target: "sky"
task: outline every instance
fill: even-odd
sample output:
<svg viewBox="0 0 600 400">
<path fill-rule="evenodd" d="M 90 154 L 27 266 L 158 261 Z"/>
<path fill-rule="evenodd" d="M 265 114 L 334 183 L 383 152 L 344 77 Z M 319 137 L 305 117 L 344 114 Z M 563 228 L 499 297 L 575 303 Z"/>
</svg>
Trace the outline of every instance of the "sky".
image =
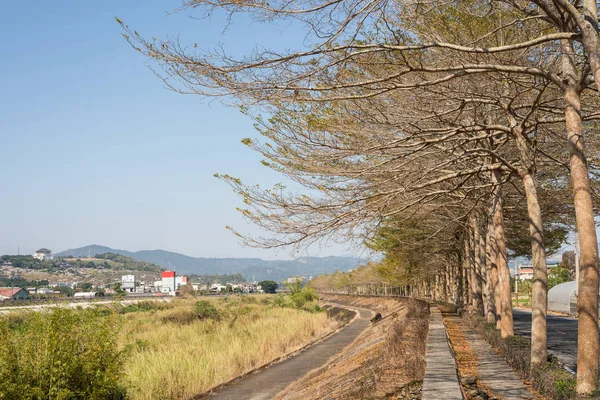
<svg viewBox="0 0 600 400">
<path fill-rule="evenodd" d="M 230 54 L 242 56 L 257 45 L 279 49 L 301 47 L 303 35 L 298 28 L 282 25 L 261 25 L 244 18 L 235 18 L 225 31 L 225 18 L 195 19 L 190 12 L 168 13 L 182 4 L 176 0 L 108 0 L 100 2 L 11 2 L 4 4 L 0 19 L 0 181 L 3 189 L 0 198 L 0 254 L 28 254 L 44 246 L 56 252 L 93 243 L 127 250 L 162 249 L 199 257 L 251 257 L 288 259 L 294 256 L 289 250 L 277 251 L 242 248 L 237 238 L 224 228 L 229 225 L 242 232 L 259 233 L 258 228 L 248 225 L 235 209 L 242 203 L 226 184 L 213 177 L 215 173 L 229 174 L 248 182 L 269 186 L 282 181 L 281 177 L 260 164 L 260 157 L 240 143 L 242 138 L 259 136 L 249 119 L 233 108 L 197 97 L 178 94 L 168 90 L 148 68 L 148 59 L 132 49 L 122 37 L 116 16 L 144 36 L 164 38 L 179 35 L 182 40 L 208 50 L 222 43 Z M 345 254 L 350 249 L 334 246 L 313 248 L 301 254 L 320 256 Z"/>
</svg>

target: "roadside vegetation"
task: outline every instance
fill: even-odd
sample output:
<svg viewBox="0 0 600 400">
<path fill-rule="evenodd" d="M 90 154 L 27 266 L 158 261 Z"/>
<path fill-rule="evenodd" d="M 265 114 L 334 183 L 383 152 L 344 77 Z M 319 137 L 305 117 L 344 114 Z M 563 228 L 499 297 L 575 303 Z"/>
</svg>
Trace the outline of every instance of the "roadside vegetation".
<svg viewBox="0 0 600 400">
<path fill-rule="evenodd" d="M 338 323 L 329 319 L 316 304 L 314 292 L 302 289 L 296 300 L 290 295 L 233 296 L 214 299 L 182 298 L 167 303 L 148 301 L 122 306 L 118 304 L 83 310 L 55 309 L 47 313 L 12 313 L 0 318 L 0 399 L 184 399 L 226 382 L 239 375 L 261 366 L 299 348 L 336 328 Z"/>
</svg>

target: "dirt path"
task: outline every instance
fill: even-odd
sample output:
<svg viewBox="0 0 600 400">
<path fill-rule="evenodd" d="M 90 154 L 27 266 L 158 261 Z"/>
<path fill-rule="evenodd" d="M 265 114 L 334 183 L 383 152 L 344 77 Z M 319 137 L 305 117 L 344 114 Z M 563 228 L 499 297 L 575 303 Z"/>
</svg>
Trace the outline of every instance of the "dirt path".
<svg viewBox="0 0 600 400">
<path fill-rule="evenodd" d="M 360 315 L 354 321 L 337 333 L 293 357 L 224 387 L 223 389 L 205 397 L 226 400 L 239 400 L 243 399 L 252 400 L 261 400 L 272 399 L 276 394 L 308 372 L 323 365 L 333 356 L 354 341 L 370 324 L 369 320 L 373 315 L 372 311 L 364 309 L 358 309 Z"/>
</svg>

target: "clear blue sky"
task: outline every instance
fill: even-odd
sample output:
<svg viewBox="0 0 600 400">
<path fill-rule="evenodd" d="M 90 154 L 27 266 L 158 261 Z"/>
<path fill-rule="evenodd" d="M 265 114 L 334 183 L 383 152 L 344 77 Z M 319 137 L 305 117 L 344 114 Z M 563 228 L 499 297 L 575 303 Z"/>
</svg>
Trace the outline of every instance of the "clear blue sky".
<svg viewBox="0 0 600 400">
<path fill-rule="evenodd" d="M 167 90 L 145 65 L 147 60 L 123 40 L 115 15 L 147 37 L 181 36 L 182 40 L 209 49 L 222 42 L 231 54 L 243 54 L 259 44 L 268 47 L 291 47 L 301 43 L 302 37 L 297 30 L 279 26 L 261 26 L 239 17 L 223 34 L 224 19 L 193 20 L 185 12 L 167 16 L 166 12 L 181 5 L 177 0 L 111 0 L 99 2 L 11 2 L 4 4 L 0 19 L 0 82 L 0 181 L 3 189 L 0 199 L 0 254 L 15 254 L 19 245 L 23 254 L 44 246 L 56 251 L 93 244 L 133 250 L 161 248 L 194 256 L 290 258 L 290 253 L 243 248 L 224 227 L 230 225 L 242 231 L 258 232 L 243 221 L 235 209 L 241 202 L 225 184 L 212 177 L 215 172 L 232 174 L 248 182 L 270 185 L 282 179 L 258 163 L 259 157 L 239 142 L 243 137 L 257 137 L 250 121 L 235 109 L 192 96 L 183 96 Z M 311 255 L 342 254 L 343 247 L 309 251 Z"/>
</svg>

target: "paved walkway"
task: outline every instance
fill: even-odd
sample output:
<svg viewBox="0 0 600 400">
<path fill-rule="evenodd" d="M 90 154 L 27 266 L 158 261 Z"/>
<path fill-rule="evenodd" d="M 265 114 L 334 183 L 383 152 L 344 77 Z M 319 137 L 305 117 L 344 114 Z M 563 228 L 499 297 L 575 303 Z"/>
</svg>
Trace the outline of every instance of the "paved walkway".
<svg viewBox="0 0 600 400">
<path fill-rule="evenodd" d="M 372 316 L 372 311 L 364 309 L 359 309 L 359 317 L 339 332 L 293 357 L 224 387 L 223 389 L 206 397 L 224 400 L 264 400 L 271 399 L 280 391 L 310 371 L 323 365 L 333 356 L 350 344 L 371 324 L 369 320 Z"/>
<path fill-rule="evenodd" d="M 438 308 L 432 305 L 430 309 L 429 333 L 427 338 L 426 357 L 426 369 L 423 383 L 422 400 L 463 400 L 457 373 L 457 369 L 455 361 L 450 349 L 442 316 Z"/>
<path fill-rule="evenodd" d="M 466 337 L 477 357 L 477 365 L 479 382 L 484 386 L 488 388 L 495 394 L 500 396 L 504 400 L 534 399 L 535 398 L 527 389 L 521 380 L 504 359 L 500 358 L 498 354 L 493 351 L 490 344 L 482 338 L 478 332 L 470 330 L 466 332 Z"/>
<path fill-rule="evenodd" d="M 465 330 L 465 336 L 477 358 L 477 373 L 480 384 L 490 390 L 496 395 L 500 396 L 504 400 L 510 400 L 533 399 L 535 398 L 527 389 L 519 377 L 512 369 L 505 360 L 500 357 L 492 348 L 490 344 L 475 330 L 467 328 L 461 318 L 455 315 L 448 315 L 447 318 L 451 319 Z"/>
</svg>

